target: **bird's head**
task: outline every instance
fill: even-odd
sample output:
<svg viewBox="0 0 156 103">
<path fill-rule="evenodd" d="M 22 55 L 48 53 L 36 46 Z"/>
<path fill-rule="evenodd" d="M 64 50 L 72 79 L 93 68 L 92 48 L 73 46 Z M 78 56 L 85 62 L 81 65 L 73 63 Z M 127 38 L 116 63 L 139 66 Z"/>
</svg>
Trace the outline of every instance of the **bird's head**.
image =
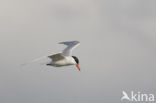
<svg viewBox="0 0 156 103">
<path fill-rule="evenodd" d="M 76 63 L 77 64 L 75 64 L 79 71 L 80 71 L 79 60 L 76 56 L 72 56 Z"/>
</svg>

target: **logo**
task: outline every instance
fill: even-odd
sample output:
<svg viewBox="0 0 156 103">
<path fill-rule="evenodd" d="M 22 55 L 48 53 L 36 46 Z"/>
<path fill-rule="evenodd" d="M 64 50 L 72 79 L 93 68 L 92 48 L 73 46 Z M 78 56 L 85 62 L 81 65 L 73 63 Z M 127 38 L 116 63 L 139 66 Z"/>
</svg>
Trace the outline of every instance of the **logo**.
<svg viewBox="0 0 156 103">
<path fill-rule="evenodd" d="M 154 94 L 150 94 L 138 92 L 131 91 L 130 93 L 126 93 L 125 91 L 122 91 L 122 94 L 121 101 L 128 100 L 126 101 L 137 102 L 153 102 L 154 100 Z"/>
</svg>

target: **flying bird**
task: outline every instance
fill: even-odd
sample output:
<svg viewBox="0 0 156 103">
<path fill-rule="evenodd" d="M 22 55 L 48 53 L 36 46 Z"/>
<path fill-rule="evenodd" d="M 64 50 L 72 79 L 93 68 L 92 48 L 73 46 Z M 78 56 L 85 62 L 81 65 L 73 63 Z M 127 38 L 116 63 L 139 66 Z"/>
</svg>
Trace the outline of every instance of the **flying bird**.
<svg viewBox="0 0 156 103">
<path fill-rule="evenodd" d="M 39 60 L 46 57 L 47 59 L 47 57 L 51 59 L 49 63 L 45 64 L 48 66 L 61 67 L 63 66 L 76 65 L 76 66 L 80 72 L 79 60 L 76 56 L 72 56 L 72 50 L 77 47 L 80 43 L 79 41 L 68 41 L 66 42 L 61 42 L 58 44 L 63 44 L 67 46 L 61 53 L 54 54 L 52 55 L 46 56 L 33 60 L 30 62 L 26 63 L 26 64 L 38 61 Z"/>
</svg>

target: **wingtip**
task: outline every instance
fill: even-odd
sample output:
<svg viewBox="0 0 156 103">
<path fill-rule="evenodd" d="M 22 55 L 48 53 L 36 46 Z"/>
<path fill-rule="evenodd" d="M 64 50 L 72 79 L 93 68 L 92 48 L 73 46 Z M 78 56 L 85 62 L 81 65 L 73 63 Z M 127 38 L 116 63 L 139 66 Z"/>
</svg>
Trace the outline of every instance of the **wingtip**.
<svg viewBox="0 0 156 103">
<path fill-rule="evenodd" d="M 75 43 L 80 43 L 80 41 L 75 41 L 77 40 L 73 41 L 70 41 L 60 42 L 57 44 L 62 44 Z"/>
</svg>

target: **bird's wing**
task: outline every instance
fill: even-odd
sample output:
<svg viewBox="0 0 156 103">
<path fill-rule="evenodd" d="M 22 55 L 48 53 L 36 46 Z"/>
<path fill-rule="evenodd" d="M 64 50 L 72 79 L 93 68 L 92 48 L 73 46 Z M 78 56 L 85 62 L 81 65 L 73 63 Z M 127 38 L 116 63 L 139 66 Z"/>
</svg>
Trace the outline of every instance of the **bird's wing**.
<svg viewBox="0 0 156 103">
<path fill-rule="evenodd" d="M 62 54 L 63 53 L 60 53 L 56 54 L 47 56 L 43 56 L 32 60 L 25 63 L 21 64 L 21 66 L 27 65 L 32 63 L 37 62 L 43 59 L 48 58 L 52 59 L 53 62 L 54 60 L 54 62 L 65 58 L 64 57 Z"/>
<path fill-rule="evenodd" d="M 56 54 L 48 56 L 49 58 L 53 60 L 53 62 L 66 58 L 61 54 L 63 53 L 59 53 L 57 54 Z"/>
<path fill-rule="evenodd" d="M 67 46 L 63 51 L 62 54 L 65 56 L 71 56 L 72 52 L 73 49 L 77 47 L 80 43 L 79 41 L 69 41 L 65 42 L 61 42 L 58 44 L 63 44 Z"/>
</svg>

